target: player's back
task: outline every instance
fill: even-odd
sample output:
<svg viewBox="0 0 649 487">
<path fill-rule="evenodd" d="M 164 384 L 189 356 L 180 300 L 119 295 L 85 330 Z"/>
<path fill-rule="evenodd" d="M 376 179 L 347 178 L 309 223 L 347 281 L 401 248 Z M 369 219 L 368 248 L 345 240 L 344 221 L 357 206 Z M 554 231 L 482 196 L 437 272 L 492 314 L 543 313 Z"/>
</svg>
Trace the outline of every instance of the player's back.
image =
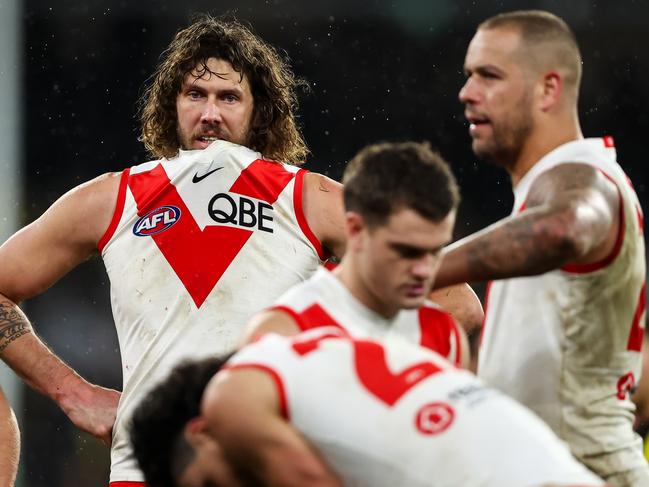
<svg viewBox="0 0 649 487">
<path fill-rule="evenodd" d="M 567 449 L 539 419 L 509 398 L 485 386 L 471 373 L 456 368 L 436 354 L 396 338 L 383 342 L 346 338 L 334 327 L 307 331 L 290 339 L 271 334 L 239 351 L 227 365 L 231 368 L 250 366 L 272 371 L 287 419 L 314 445 L 328 463 L 342 478 L 345 485 L 378 487 L 385 486 L 534 486 L 552 483 L 599 485 L 604 484 L 573 459 Z"/>
</svg>

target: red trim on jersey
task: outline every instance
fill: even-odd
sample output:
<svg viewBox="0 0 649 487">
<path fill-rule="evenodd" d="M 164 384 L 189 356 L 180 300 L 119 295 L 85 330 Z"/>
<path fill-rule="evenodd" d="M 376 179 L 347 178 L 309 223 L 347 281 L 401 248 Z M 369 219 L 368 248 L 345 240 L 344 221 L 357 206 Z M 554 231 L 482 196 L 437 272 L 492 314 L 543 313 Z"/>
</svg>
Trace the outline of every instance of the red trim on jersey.
<svg viewBox="0 0 649 487">
<path fill-rule="evenodd" d="M 454 362 L 454 364 L 461 368 L 462 365 L 462 357 L 463 353 L 462 346 L 462 342 L 460 338 L 460 333 L 458 328 L 459 326 L 457 322 L 449 315 L 449 317 L 452 323 L 451 334 L 452 332 L 452 337 L 455 341 L 456 356 Z"/>
<path fill-rule="evenodd" d="M 97 246 L 100 253 L 113 235 L 117 227 L 122 215 L 125 203 L 126 188 L 128 180 L 130 169 L 124 169 L 120 177 L 120 181 L 115 209 L 110 223 L 105 233 L 99 241 Z"/>
<path fill-rule="evenodd" d="M 567 264 L 561 267 L 561 270 L 565 272 L 577 274 L 583 274 L 593 272 L 607 267 L 618 256 L 624 241 L 625 227 L 625 220 L 624 203 L 621 191 L 615 181 L 606 173 L 600 169 L 597 168 L 605 177 L 614 184 L 618 192 L 619 204 L 619 224 L 618 233 L 615 244 L 611 252 L 603 259 L 597 262 L 580 264 Z"/>
<path fill-rule="evenodd" d="M 327 261 L 323 263 L 323 267 L 325 267 L 328 271 L 332 271 L 339 265 L 337 262 L 333 262 L 328 260 Z"/>
<path fill-rule="evenodd" d="M 602 138 L 604 145 L 607 148 L 614 148 L 615 146 L 613 137 L 609 135 L 606 135 L 602 137 Z"/>
<path fill-rule="evenodd" d="M 229 191 L 265 201 L 271 205 L 275 202 L 283 190 L 293 178 L 295 174 L 286 170 L 283 165 L 277 162 L 259 159 L 254 161 L 241 171 L 240 175 L 233 184 Z"/>
<path fill-rule="evenodd" d="M 432 362 L 418 362 L 396 373 L 391 370 L 385 356 L 385 348 L 378 342 L 367 340 L 352 340 L 356 370 L 360 383 L 374 395 L 391 407 L 412 388 L 431 375 L 439 372 L 443 369 Z"/>
<path fill-rule="evenodd" d="M 144 482 L 126 481 L 118 481 L 114 482 L 110 482 L 108 487 L 146 487 L 146 485 Z"/>
<path fill-rule="evenodd" d="M 309 329 L 302 320 L 301 316 L 295 311 L 291 308 L 287 306 L 283 305 L 275 305 L 268 308 L 268 311 L 278 311 L 283 312 L 289 315 L 294 321 L 297 327 L 302 331 Z"/>
<path fill-rule="evenodd" d="M 643 213 L 641 207 L 637 204 L 636 208 L 638 223 L 640 233 L 643 233 L 644 229 Z"/>
<path fill-rule="evenodd" d="M 290 418 L 287 397 L 284 384 L 278 372 L 269 366 L 264 364 L 252 362 L 248 363 L 231 364 L 233 365 L 226 364 L 222 369 L 231 370 L 237 370 L 249 368 L 258 370 L 268 373 L 275 383 L 277 390 L 280 414 L 285 420 L 290 421 Z"/>
<path fill-rule="evenodd" d="M 418 309 L 418 318 L 420 330 L 420 346 L 434 351 L 458 365 L 461 361 L 460 344 L 459 335 L 457 331 L 457 325 L 451 315 L 446 312 L 436 308 L 425 306 Z M 451 358 L 451 340 L 455 341 L 456 347 L 456 356 Z"/>
<path fill-rule="evenodd" d="M 296 322 L 301 331 L 305 331 L 311 329 L 321 327 L 332 326 L 340 329 L 346 332 L 345 328 L 341 325 L 333 318 L 318 304 L 316 302 L 302 311 L 298 312 L 286 306 L 281 305 L 272 307 L 271 310 L 274 309 L 285 312 L 291 316 Z"/>
<path fill-rule="evenodd" d="M 324 251 L 322 244 L 312 231 L 306 219 L 303 208 L 303 180 L 308 171 L 301 169 L 296 173 L 294 188 L 293 203 L 298 224 L 304 234 L 314 247 L 320 259 L 324 261 L 328 258 Z"/>
<path fill-rule="evenodd" d="M 177 207 L 181 212 L 177 222 L 166 230 L 150 236 L 154 241 L 189 293 L 198 309 L 199 308 L 252 235 L 253 231 L 237 227 L 210 225 L 201 230 L 161 164 L 147 172 L 129 175 L 128 184 L 136 202 L 139 217 L 161 206 L 170 205 Z M 229 191 L 263 200 L 272 205 L 294 175 L 286 170 L 279 163 L 257 160 L 244 169 Z"/>
<path fill-rule="evenodd" d="M 641 352 L 644 330 L 642 317 L 643 317 L 646 310 L 646 280 L 641 289 L 634 315 L 627 346 L 627 350 Z"/>
</svg>

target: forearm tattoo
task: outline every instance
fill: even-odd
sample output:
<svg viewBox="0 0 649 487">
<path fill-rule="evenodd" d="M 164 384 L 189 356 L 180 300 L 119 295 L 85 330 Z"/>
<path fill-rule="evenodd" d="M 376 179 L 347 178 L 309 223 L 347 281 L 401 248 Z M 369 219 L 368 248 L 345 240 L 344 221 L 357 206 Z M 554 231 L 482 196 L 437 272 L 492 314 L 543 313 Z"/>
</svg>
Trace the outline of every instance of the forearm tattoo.
<svg viewBox="0 0 649 487">
<path fill-rule="evenodd" d="M 32 331 L 29 323 L 26 319 L 13 304 L 5 302 L 0 303 L 0 354 L 7 348 L 7 346 L 20 337 Z"/>
</svg>

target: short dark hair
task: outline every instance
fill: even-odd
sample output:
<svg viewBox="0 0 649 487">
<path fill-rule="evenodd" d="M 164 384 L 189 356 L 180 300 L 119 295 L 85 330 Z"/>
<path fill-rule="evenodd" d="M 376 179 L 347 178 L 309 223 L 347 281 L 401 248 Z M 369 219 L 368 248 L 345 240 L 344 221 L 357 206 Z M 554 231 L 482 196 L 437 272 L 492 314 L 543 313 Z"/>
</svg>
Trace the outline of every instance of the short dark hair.
<svg viewBox="0 0 649 487">
<path fill-rule="evenodd" d="M 170 158 L 177 155 L 180 145 L 177 129 L 176 98 L 187 75 L 199 67 L 199 72 L 208 73 L 207 60 L 212 57 L 228 61 L 235 70 L 248 78 L 254 100 L 253 111 L 247 144 L 251 149 L 261 152 L 264 157 L 296 165 L 302 164 L 309 151 L 296 123 L 295 114 L 297 107 L 296 87 L 308 87 L 305 81 L 295 77 L 287 61 L 270 45 L 251 32 L 249 28 L 232 18 L 215 18 L 204 14 L 197 17 L 194 23 L 177 33 L 167 49 L 163 52 L 161 60 L 140 100 L 140 117 L 142 125 L 140 139 L 154 156 Z"/>
<path fill-rule="evenodd" d="M 544 58 L 563 70 L 566 83 L 576 95 L 581 80 L 582 70 L 582 60 L 576 37 L 566 22 L 559 17 L 549 12 L 541 10 L 521 10 L 498 14 L 487 19 L 478 26 L 478 30 L 486 30 L 502 28 L 513 28 L 519 32 L 525 48 L 523 54 L 525 58 L 540 61 Z M 535 55 L 530 57 L 529 50 L 535 50 Z"/>
<path fill-rule="evenodd" d="M 166 379 L 153 388 L 136 408 L 132 417 L 130 429 L 130 437 L 136 459 L 144 475 L 148 487 L 175 487 L 177 478 L 192 460 L 194 456 L 194 451 L 184 438 L 184 428 L 188 421 L 195 417 L 199 416 L 201 399 L 205 389 L 210 380 L 221 368 L 232 354 L 224 356 L 185 362 L 175 367 Z"/>
<path fill-rule="evenodd" d="M 384 224 L 391 214 L 403 208 L 413 209 L 423 217 L 436 222 L 443 220 L 459 203 L 459 191 L 454 177 L 448 165 L 439 154 L 431 149 L 428 143 L 403 142 L 399 143 L 382 143 L 368 146 L 360 151 L 348 164 L 343 176 L 345 210 L 359 213 L 368 225 L 372 226 Z"/>
</svg>

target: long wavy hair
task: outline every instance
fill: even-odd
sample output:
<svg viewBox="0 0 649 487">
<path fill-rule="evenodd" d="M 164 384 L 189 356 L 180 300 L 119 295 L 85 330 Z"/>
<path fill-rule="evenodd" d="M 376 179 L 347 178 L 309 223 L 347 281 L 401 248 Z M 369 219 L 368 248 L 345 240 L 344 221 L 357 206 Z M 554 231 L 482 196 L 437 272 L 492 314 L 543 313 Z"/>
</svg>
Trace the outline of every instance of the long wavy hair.
<svg viewBox="0 0 649 487">
<path fill-rule="evenodd" d="M 296 165 L 302 164 L 309 151 L 296 123 L 297 98 L 295 91 L 297 87 L 309 88 L 305 81 L 296 77 L 285 59 L 271 46 L 252 33 L 249 29 L 234 19 L 215 18 L 208 15 L 201 15 L 188 27 L 178 32 L 167 49 L 161 54 L 161 61 L 146 87 L 141 98 L 139 112 L 142 125 L 140 139 L 154 157 L 173 158 L 181 147 L 178 131 L 176 100 L 186 76 L 198 67 L 199 72 L 207 68 L 207 60 L 212 57 L 228 61 L 236 71 L 247 77 L 254 99 L 253 112 L 247 142 L 248 147 L 263 154 L 264 157 Z"/>
</svg>

